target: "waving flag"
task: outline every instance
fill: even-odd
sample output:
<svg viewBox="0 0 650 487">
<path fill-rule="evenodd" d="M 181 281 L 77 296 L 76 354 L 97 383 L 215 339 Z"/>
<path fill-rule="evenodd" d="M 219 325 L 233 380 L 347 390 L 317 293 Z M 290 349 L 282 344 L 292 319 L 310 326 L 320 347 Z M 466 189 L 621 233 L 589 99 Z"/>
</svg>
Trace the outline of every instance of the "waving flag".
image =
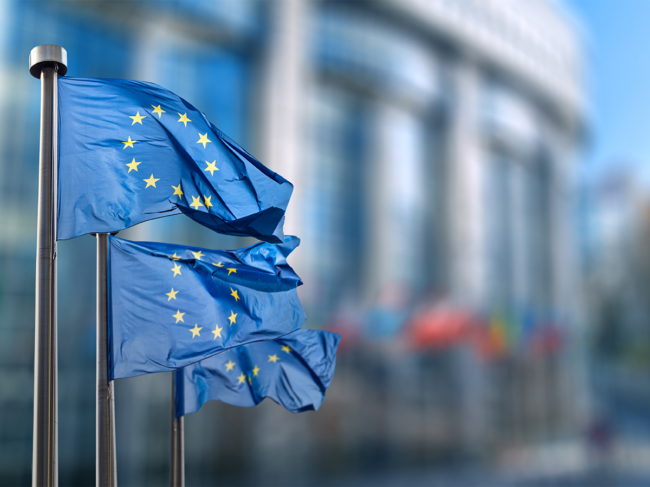
<svg viewBox="0 0 650 487">
<path fill-rule="evenodd" d="M 148 220 L 183 213 L 215 231 L 229 235 L 250 236 L 272 243 L 283 243 L 284 214 L 293 190 L 291 183 L 268 169 L 208 121 L 205 116 L 185 100 L 152 83 L 112 79 L 87 79 L 59 77 L 59 150 L 60 154 L 59 173 L 58 240 L 65 240 L 89 233 L 107 233 L 119 231 Z"/>
<path fill-rule="evenodd" d="M 235 347 L 258 341 L 275 339 L 301 328 L 305 321 L 305 315 L 297 294 L 297 287 L 303 283 L 286 262 L 286 258 L 299 243 L 297 237 L 287 237 L 283 245 L 262 243 L 234 251 L 214 251 L 200 248 L 158 243 L 133 242 L 109 236 L 109 380 L 180 368 Z"/>
<path fill-rule="evenodd" d="M 267 397 L 294 413 L 318 409 L 331 382 L 334 372 L 339 335 L 330 332 L 304 329 L 297 331 L 277 340 L 260 342 L 236 348 L 228 352 L 214 356 L 176 371 L 175 411 L 177 417 L 197 411 L 206 401 L 216 400 L 236 406 L 247 407 L 255 406 Z"/>
</svg>

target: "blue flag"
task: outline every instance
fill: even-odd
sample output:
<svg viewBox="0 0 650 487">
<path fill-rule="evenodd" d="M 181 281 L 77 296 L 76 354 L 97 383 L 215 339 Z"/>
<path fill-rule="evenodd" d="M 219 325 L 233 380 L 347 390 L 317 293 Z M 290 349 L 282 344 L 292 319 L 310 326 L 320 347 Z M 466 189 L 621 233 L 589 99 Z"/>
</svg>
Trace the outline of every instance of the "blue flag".
<svg viewBox="0 0 650 487">
<path fill-rule="evenodd" d="M 226 353 L 214 356 L 176 371 L 175 411 L 177 417 L 197 411 L 206 401 L 215 400 L 241 407 L 251 407 L 259 404 L 266 396 L 293 413 L 319 409 L 334 374 L 337 349 L 340 337 L 334 333 L 322 331 L 303 329 L 276 340 L 256 343 L 236 348 Z"/>
<path fill-rule="evenodd" d="M 297 294 L 297 287 L 303 283 L 286 262 L 286 258 L 299 243 L 297 237 L 286 237 L 284 244 L 261 243 L 235 251 L 218 251 L 168 244 L 130 241 L 109 237 L 109 379 L 125 378 L 153 372 L 167 371 L 183 367 L 234 347 L 264 340 L 272 340 L 301 328 L 305 321 L 305 315 Z"/>
<path fill-rule="evenodd" d="M 89 233 L 107 233 L 119 231 L 148 220 L 183 213 L 215 231 L 229 235 L 250 236 L 273 243 L 283 243 L 284 214 L 293 190 L 291 183 L 268 169 L 208 121 L 204 115 L 183 99 L 153 83 L 111 79 L 86 79 L 59 77 L 59 169 L 58 240 L 65 240 Z"/>
</svg>

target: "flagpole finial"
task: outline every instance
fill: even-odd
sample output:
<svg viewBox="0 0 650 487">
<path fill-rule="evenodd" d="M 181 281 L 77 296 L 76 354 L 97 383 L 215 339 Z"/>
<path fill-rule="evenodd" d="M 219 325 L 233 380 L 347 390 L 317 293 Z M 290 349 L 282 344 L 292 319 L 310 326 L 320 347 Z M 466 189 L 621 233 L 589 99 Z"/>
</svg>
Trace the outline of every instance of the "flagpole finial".
<svg viewBox="0 0 650 487">
<path fill-rule="evenodd" d="M 40 79 L 41 75 L 41 70 L 45 67 L 58 67 L 58 74 L 64 76 L 67 72 L 67 52 L 63 47 L 52 44 L 46 44 L 35 47 L 31 50 L 29 58 L 30 72 L 33 77 Z"/>
</svg>

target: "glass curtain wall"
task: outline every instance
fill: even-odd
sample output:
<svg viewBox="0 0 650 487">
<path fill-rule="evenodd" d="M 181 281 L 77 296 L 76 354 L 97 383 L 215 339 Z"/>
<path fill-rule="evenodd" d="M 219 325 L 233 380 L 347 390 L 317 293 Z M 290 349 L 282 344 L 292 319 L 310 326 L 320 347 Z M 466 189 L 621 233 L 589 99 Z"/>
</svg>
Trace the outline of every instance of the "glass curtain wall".
<svg viewBox="0 0 650 487">
<path fill-rule="evenodd" d="M 365 161 L 364 148 L 365 108 L 363 103 L 336 86 L 321 85 L 313 88 L 307 103 L 308 139 L 306 154 L 308 173 L 305 183 L 307 199 L 302 210 L 306 216 L 305 239 L 308 243 L 309 253 L 307 267 L 314 277 L 307 301 L 316 302 L 315 311 L 319 319 L 325 319 L 327 312 L 345 300 L 354 302 L 359 299 L 363 260 L 362 250 L 364 246 L 364 177 Z"/>
<path fill-rule="evenodd" d="M 493 154 L 487 162 L 485 183 L 484 218 L 486 229 L 486 260 L 488 268 L 487 276 L 488 284 L 485 288 L 488 290 L 487 303 L 488 308 L 498 308 L 505 309 L 513 305 L 514 297 L 514 270 L 513 253 L 514 247 L 512 226 L 514 206 L 512 186 L 512 161 L 505 155 L 497 152 Z"/>
</svg>

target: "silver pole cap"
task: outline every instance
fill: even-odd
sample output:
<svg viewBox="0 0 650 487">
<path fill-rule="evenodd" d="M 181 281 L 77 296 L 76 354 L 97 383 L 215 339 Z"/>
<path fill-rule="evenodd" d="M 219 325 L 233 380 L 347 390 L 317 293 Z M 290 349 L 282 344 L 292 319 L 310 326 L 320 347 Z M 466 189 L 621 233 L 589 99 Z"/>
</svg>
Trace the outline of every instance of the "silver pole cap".
<svg viewBox="0 0 650 487">
<path fill-rule="evenodd" d="M 51 44 L 46 44 L 35 47 L 31 50 L 29 58 L 30 72 L 33 77 L 40 79 L 42 69 L 46 67 L 51 67 L 58 66 L 58 73 L 62 76 L 67 73 L 67 52 L 63 47 Z"/>
</svg>

